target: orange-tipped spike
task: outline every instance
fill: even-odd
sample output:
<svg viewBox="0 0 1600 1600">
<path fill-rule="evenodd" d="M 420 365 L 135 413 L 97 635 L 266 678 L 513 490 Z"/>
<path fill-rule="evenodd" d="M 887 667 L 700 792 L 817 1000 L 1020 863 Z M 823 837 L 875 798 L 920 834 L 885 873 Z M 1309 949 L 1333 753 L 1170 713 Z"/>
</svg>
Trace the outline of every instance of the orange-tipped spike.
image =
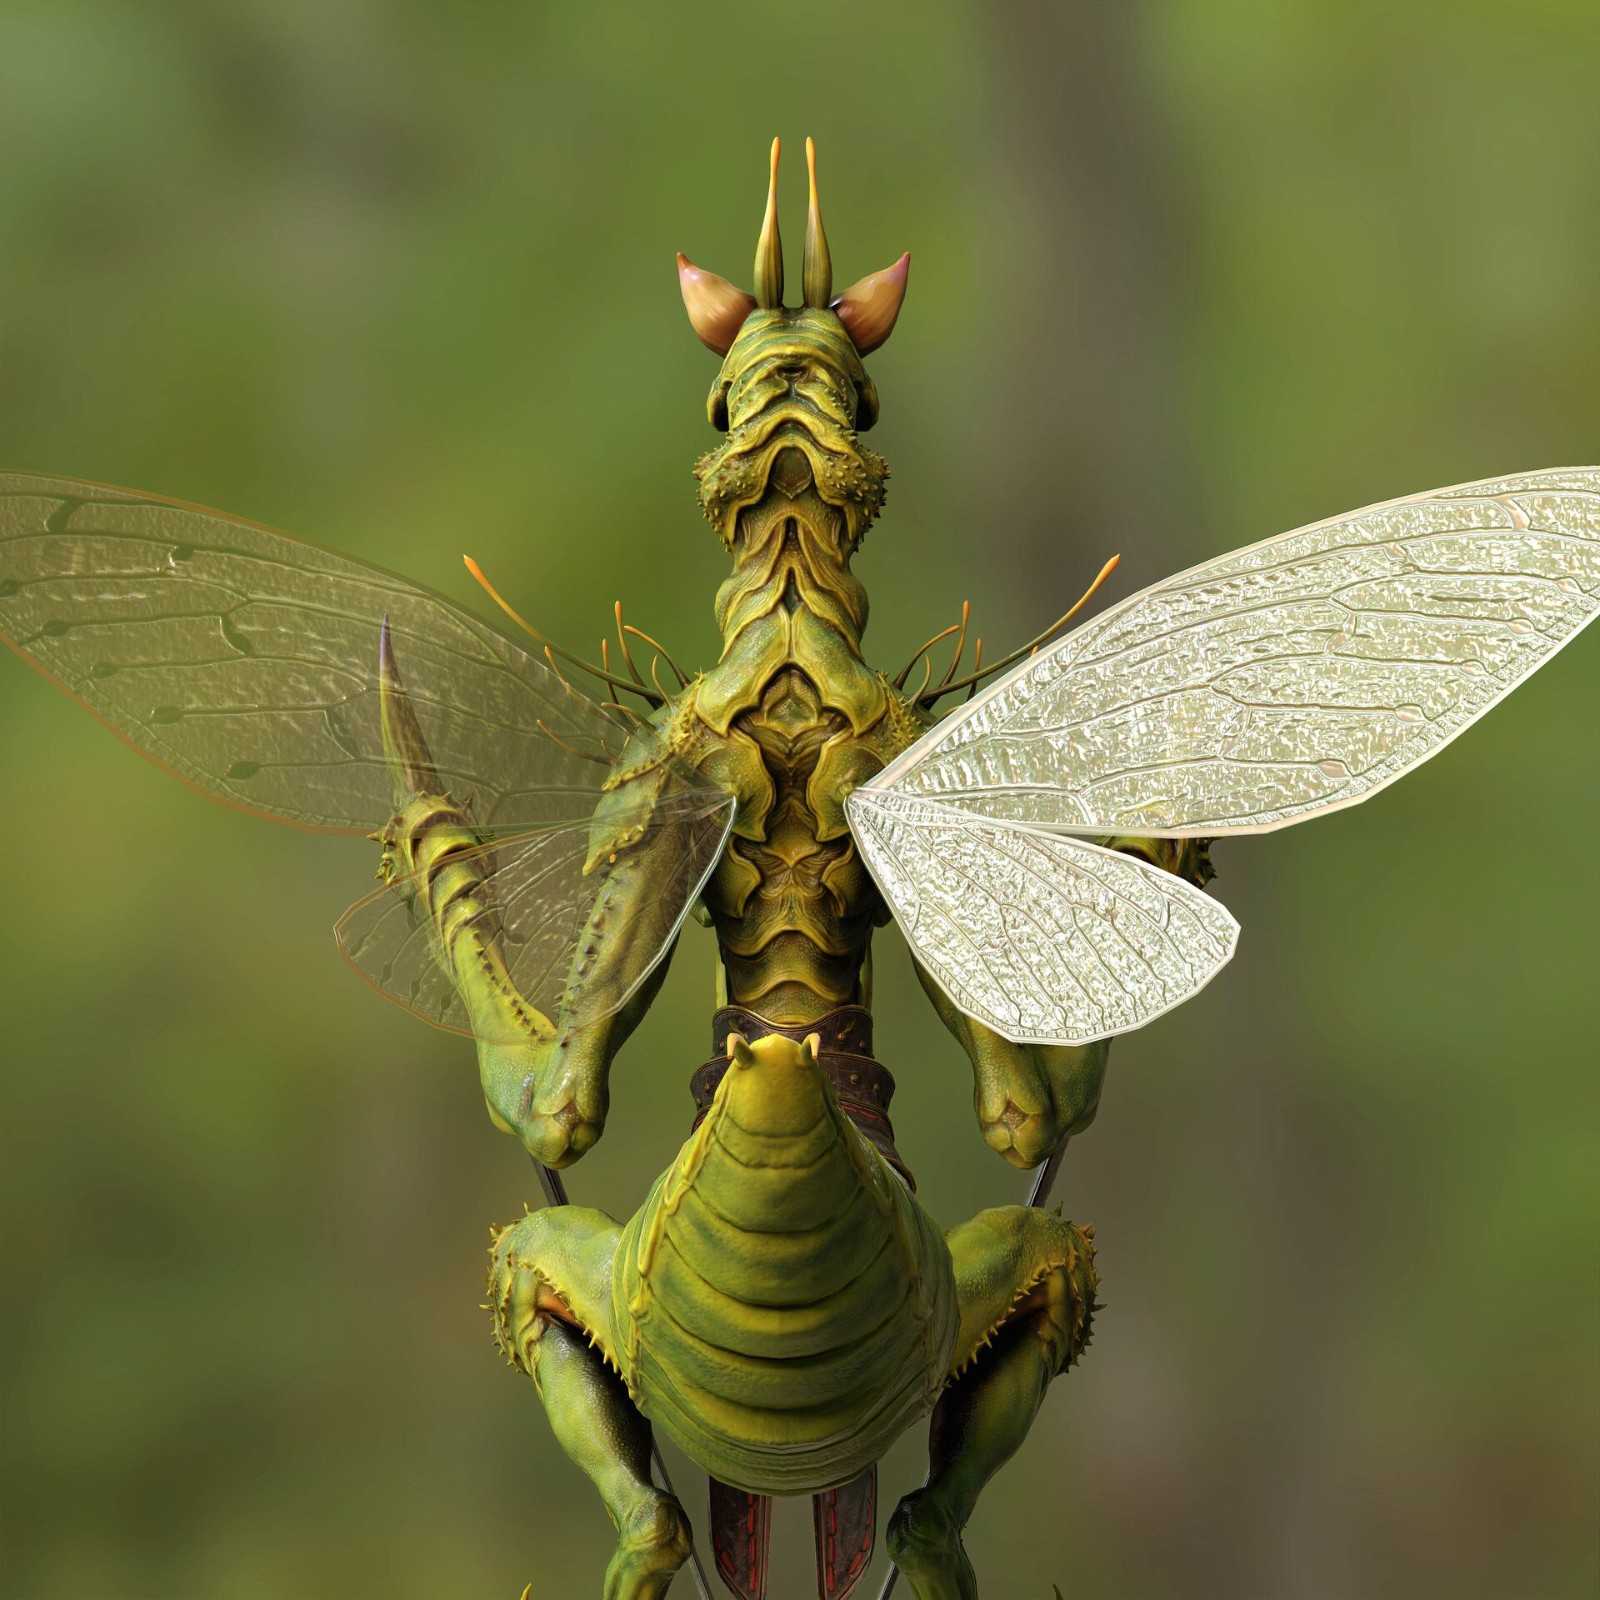
<svg viewBox="0 0 1600 1600">
<path fill-rule="evenodd" d="M 1107 581 L 1119 565 L 1120 555 L 1114 555 L 1106 561 L 1089 587 L 1074 605 L 1034 639 L 1002 659 L 987 667 L 981 666 L 981 640 L 978 647 L 979 665 L 974 672 L 948 683 L 942 683 L 926 703 L 931 704 L 944 695 L 970 686 L 975 689 L 980 681 L 1005 670 L 1053 640 L 1060 630 L 1077 615 Z"/>
<path fill-rule="evenodd" d="M 464 554 L 462 560 L 471 575 L 510 619 L 542 644 L 546 642 L 543 635 L 539 633 L 505 600 L 487 577 L 473 557 Z"/>
<path fill-rule="evenodd" d="M 755 260 L 754 283 L 756 304 L 763 309 L 780 309 L 783 303 L 784 271 L 781 242 L 778 226 L 776 184 L 781 142 L 775 137 L 771 147 L 769 193 Z"/>
<path fill-rule="evenodd" d="M 828 306 L 832 292 L 831 258 L 821 218 L 818 193 L 814 141 L 809 137 L 805 140 L 809 183 L 809 198 L 803 262 L 803 303 L 806 307 L 823 308 Z"/>
<path fill-rule="evenodd" d="M 1087 604 L 1117 569 L 1120 563 L 1120 552 L 1108 558 L 1091 584 L 1086 591 L 1063 618 L 1063 623 L 1070 620 Z"/>
<path fill-rule="evenodd" d="M 700 341 L 720 356 L 725 356 L 732 345 L 745 319 L 756 306 L 755 298 L 718 275 L 697 267 L 681 251 L 677 256 L 680 289 L 691 324 Z"/>
<path fill-rule="evenodd" d="M 843 323 L 859 353 L 864 356 L 882 345 L 892 333 L 906 293 L 910 257 L 908 251 L 892 266 L 863 278 L 844 292 L 834 303 L 833 308 Z"/>
</svg>

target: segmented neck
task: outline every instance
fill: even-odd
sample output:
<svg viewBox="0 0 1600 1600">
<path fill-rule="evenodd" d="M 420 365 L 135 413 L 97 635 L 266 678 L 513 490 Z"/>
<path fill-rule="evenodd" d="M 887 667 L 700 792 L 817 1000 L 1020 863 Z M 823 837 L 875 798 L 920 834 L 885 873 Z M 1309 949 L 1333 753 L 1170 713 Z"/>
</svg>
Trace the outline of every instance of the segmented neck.
<svg viewBox="0 0 1600 1600">
<path fill-rule="evenodd" d="M 724 444 L 697 464 L 702 508 L 734 557 L 734 570 L 717 595 L 716 612 L 726 650 L 746 626 L 781 609 L 808 609 L 858 650 L 868 611 L 864 587 L 850 570 L 851 559 L 881 506 L 888 469 L 882 458 L 862 445 L 854 432 L 849 386 L 823 366 L 798 364 L 799 354 L 780 341 L 750 364 L 737 383 L 736 419 Z"/>
</svg>

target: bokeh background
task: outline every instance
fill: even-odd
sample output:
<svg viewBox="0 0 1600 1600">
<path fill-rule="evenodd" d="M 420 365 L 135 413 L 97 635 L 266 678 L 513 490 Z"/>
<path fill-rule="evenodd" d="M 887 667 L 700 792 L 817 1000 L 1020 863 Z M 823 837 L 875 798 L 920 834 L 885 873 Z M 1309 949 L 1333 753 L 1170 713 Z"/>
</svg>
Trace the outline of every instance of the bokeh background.
<svg viewBox="0 0 1600 1600">
<path fill-rule="evenodd" d="M 713 362 L 684 324 L 672 252 L 748 277 L 770 135 L 816 135 L 840 281 L 914 253 L 908 309 L 875 370 L 893 494 L 858 563 L 876 602 L 871 651 L 891 671 L 969 597 L 991 650 L 1037 630 L 1119 549 L 1118 594 L 1274 530 L 1434 484 L 1600 456 L 1600 11 L 1587 2 L 678 6 L 11 0 L 0 14 L 0 417 L 6 464 L 139 486 L 234 510 L 412 574 L 482 610 L 458 559 L 470 550 L 521 608 L 574 647 L 598 638 L 614 598 L 685 657 L 707 659 L 722 555 L 692 500 Z M 980 1507 L 967 1537 L 988 1597 L 1475 1597 L 1593 1596 L 1600 1582 L 1598 639 L 1582 639 L 1443 757 L 1368 808 L 1218 850 L 1219 889 L 1246 928 L 1235 965 L 1198 1000 L 1117 1046 L 1102 1120 L 1069 1154 L 1068 1213 L 1099 1224 L 1107 1306 L 1094 1347 Z M 495 1359 L 478 1301 L 487 1227 L 537 1195 L 527 1162 L 484 1120 L 469 1048 L 381 1004 L 335 959 L 328 926 L 371 881 L 369 852 L 212 808 L 130 753 L 9 656 L 0 663 L 0 1407 L 0 1591 L 8 1600 L 297 1597 L 590 1596 L 611 1540 L 599 1503 L 552 1443 L 533 1392 Z M 690 930 L 662 1002 L 620 1062 L 609 1135 L 570 1176 L 577 1197 L 626 1215 L 686 1130 L 712 989 L 710 936 Z M 880 948 L 880 1042 L 901 1083 L 895 1118 L 932 1209 L 947 1222 L 1024 1190 L 976 1137 L 963 1059 L 934 1024 L 893 935 Z M 781 1511 L 775 1600 L 810 1594 L 807 1511 Z M 921 1478 L 921 1441 L 908 1437 L 884 1465 L 887 1501 Z M 783 188 L 787 237 L 799 239 L 804 184 L 791 158 Z M 678 1485 L 698 1518 L 704 1480 L 678 1459 Z"/>
</svg>

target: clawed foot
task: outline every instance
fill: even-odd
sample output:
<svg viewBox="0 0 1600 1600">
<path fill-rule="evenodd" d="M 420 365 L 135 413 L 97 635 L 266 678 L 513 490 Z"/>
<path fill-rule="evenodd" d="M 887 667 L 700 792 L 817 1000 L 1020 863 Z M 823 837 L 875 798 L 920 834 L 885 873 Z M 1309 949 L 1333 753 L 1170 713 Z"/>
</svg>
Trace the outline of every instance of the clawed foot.
<svg viewBox="0 0 1600 1600">
<path fill-rule="evenodd" d="M 889 1523 L 885 1538 L 889 1554 L 910 1585 L 917 1600 L 980 1600 L 974 1571 L 961 1542 L 960 1529 L 952 1523 L 937 1500 L 931 1498 L 926 1490 L 917 1490 L 901 1500 Z"/>
<path fill-rule="evenodd" d="M 514 1133 L 532 1156 L 547 1167 L 561 1168 L 571 1164 L 593 1146 L 603 1133 L 609 1103 L 603 1071 L 576 1069 L 551 1059 L 556 1048 L 547 1042 L 504 1045 L 480 1041 L 479 1062 L 483 1090 L 492 1120 L 503 1130 Z"/>
<path fill-rule="evenodd" d="M 606 1570 L 603 1600 L 656 1600 L 665 1595 L 674 1575 L 689 1558 L 692 1537 L 689 1523 L 677 1499 L 658 1491 L 639 1503 L 627 1516 L 619 1530 L 619 1544 Z"/>
<path fill-rule="evenodd" d="M 604 1113 L 586 1115 L 575 1101 L 569 1100 L 551 1112 L 534 1112 L 518 1129 L 522 1142 L 530 1155 L 547 1167 L 560 1168 L 569 1165 L 589 1150 L 599 1139 L 604 1129 Z"/>
<path fill-rule="evenodd" d="M 1048 1157 L 1060 1139 L 1060 1127 L 1051 1110 L 1027 1111 L 1008 1098 L 999 1113 L 986 1119 L 980 1109 L 980 1130 L 985 1142 L 1011 1164 L 1022 1170 L 1029 1170 Z"/>
</svg>

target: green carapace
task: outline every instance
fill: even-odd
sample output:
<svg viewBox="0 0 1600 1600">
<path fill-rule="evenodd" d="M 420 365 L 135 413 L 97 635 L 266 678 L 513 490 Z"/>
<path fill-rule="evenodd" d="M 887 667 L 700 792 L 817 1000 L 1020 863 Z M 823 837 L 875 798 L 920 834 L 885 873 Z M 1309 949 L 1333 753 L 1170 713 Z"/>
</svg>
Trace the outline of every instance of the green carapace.
<svg viewBox="0 0 1600 1600">
<path fill-rule="evenodd" d="M 1010 656 L 963 671 L 965 624 L 937 680 L 926 647 L 892 677 L 863 657 L 868 598 L 852 564 L 885 499 L 886 463 L 862 442 L 880 407 L 865 361 L 896 326 L 910 258 L 836 293 L 809 142 L 810 193 L 798 306 L 786 305 L 775 146 L 751 294 L 678 258 L 692 329 L 721 359 L 707 412 L 722 441 L 697 464 L 700 504 L 730 558 L 715 604 L 722 654 L 693 674 L 617 613 L 617 654 L 582 662 L 536 635 L 530 648 L 408 581 L 252 524 L 150 495 L 19 473 L 0 481 L 0 633 L 150 758 L 219 800 L 298 826 L 373 837 L 382 881 L 338 925 L 342 952 L 389 999 L 474 1039 L 489 1117 L 534 1157 L 548 1203 L 494 1234 L 487 1307 L 505 1357 L 536 1386 L 558 1440 L 601 1495 L 618 1537 L 597 1585 L 609 1600 L 663 1595 L 680 1569 L 754 1600 L 769 1581 L 771 1496 L 812 1496 L 818 1595 L 841 1600 L 865 1582 L 876 1542 L 876 1463 L 904 1430 L 928 1420 L 929 1474 L 886 1519 L 887 1554 L 918 1600 L 970 1600 L 981 1591 L 961 1538 L 982 1489 L 1025 1439 L 1045 1393 L 1087 1345 L 1097 1294 L 1092 1233 L 1043 1208 L 1065 1142 L 1095 1118 L 1111 1038 L 1182 1002 L 1227 963 L 1238 928 L 1205 887 L 1211 840 L 1282 826 L 1364 800 L 1446 744 L 1594 617 L 1600 592 L 1600 470 L 1525 473 L 1398 499 L 1249 546 L 1132 596 L 1065 634 L 1066 618 Z M 1033 1204 L 1000 1206 L 946 1229 L 924 1210 L 888 1119 L 894 1079 L 872 1052 L 871 939 L 893 917 L 931 1002 L 972 1063 L 981 1137 L 1015 1167 L 1040 1169 Z M 604 1135 L 610 1067 L 652 1000 L 690 915 L 715 932 L 717 983 L 709 1060 L 683 1046 L 696 1115 L 686 1141 L 626 1220 L 567 1203 L 560 1176 Z M 698 1541 L 653 1449 L 657 1429 L 710 1475 L 707 1534 Z"/>
</svg>

